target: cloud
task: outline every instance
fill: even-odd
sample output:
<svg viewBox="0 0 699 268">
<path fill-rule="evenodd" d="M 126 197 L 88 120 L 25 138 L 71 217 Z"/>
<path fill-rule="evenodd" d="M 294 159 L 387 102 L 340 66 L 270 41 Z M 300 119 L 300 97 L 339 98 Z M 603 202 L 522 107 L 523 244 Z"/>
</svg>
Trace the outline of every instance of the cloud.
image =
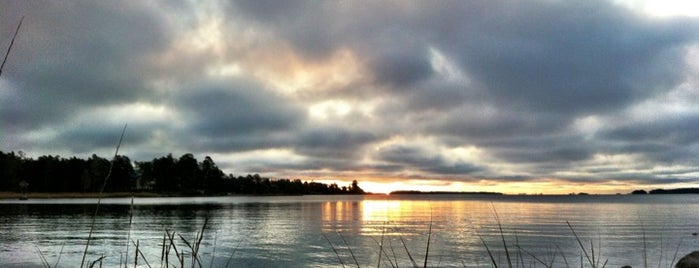
<svg viewBox="0 0 699 268">
<path fill-rule="evenodd" d="M 357 177 L 379 181 L 404 179 L 438 185 L 460 182 L 483 184 L 566 181 L 580 183 L 620 181 L 655 184 L 692 182 L 697 156 L 697 67 L 699 20 L 695 17 L 656 17 L 604 0 L 578 2 L 532 1 L 441 1 L 437 3 L 380 1 L 244 1 L 199 3 L 186 1 L 101 3 L 97 2 L 8 2 L 0 12 L 3 36 L 11 35 L 22 14 L 27 17 L 0 81 L 0 151 L 25 150 L 31 155 L 108 153 L 125 122 L 129 124 L 126 143 L 133 160 L 144 160 L 166 154 L 216 155 L 219 164 L 233 171 L 270 172 L 276 176 Z"/>
<path fill-rule="evenodd" d="M 484 170 L 483 168 L 470 163 L 458 160 L 450 161 L 440 154 L 435 152 L 431 152 L 425 148 L 418 146 L 396 144 L 381 149 L 377 154 L 378 160 L 386 162 L 390 164 L 401 166 L 403 170 L 408 171 L 415 169 L 437 176 L 454 175 L 462 175 L 464 176 Z"/>
<path fill-rule="evenodd" d="M 291 138 L 285 136 L 285 132 L 292 131 L 298 125 L 303 123 L 305 114 L 296 104 L 276 95 L 259 84 L 253 81 L 229 80 L 218 81 L 214 80 L 195 84 L 180 90 L 178 95 L 174 97 L 173 106 L 182 112 L 186 124 L 184 131 L 190 134 L 191 143 L 200 145 L 199 150 L 239 150 L 256 149 L 280 146 L 286 146 Z M 182 140 L 186 144 L 188 140 Z"/>
<path fill-rule="evenodd" d="M 116 5 L 109 3 L 97 3 L 88 1 L 62 2 L 20 2 L 7 3 L 7 24 L 3 23 L 3 35 L 18 22 L 21 15 L 26 16 L 3 75 L 3 79 L 9 79 L 9 88 L 3 88 L 0 97 L 4 104 L 13 103 L 2 108 L 2 120 L 13 126 L 19 135 L 24 131 L 63 120 L 68 117 L 82 113 L 84 108 L 134 101 L 145 98 L 150 94 L 145 85 L 149 56 L 167 44 L 170 34 L 158 19 L 158 11 L 137 1 Z"/>
</svg>

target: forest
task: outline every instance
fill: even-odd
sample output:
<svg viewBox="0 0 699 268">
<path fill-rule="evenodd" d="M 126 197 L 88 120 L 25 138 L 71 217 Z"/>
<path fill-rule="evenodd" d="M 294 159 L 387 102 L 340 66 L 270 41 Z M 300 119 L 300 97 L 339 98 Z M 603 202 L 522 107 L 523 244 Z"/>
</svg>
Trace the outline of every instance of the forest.
<svg viewBox="0 0 699 268">
<path fill-rule="evenodd" d="M 150 192 L 164 195 L 183 196 L 241 194 L 258 195 L 296 195 L 319 194 L 365 194 L 355 179 L 349 186 L 304 181 L 297 179 L 275 179 L 263 177 L 257 174 L 250 174 L 243 176 L 226 175 L 215 163 L 211 157 L 207 156 L 200 162 L 189 152 L 175 159 L 171 154 L 148 161 L 140 162 L 132 162 L 127 156 L 117 155 L 111 161 L 94 154 L 86 160 L 75 157 L 65 158 L 58 156 L 45 155 L 35 159 L 26 157 L 22 152 L 11 152 L 7 153 L 0 151 L 0 191 L 11 192 L 19 192 L 22 184 L 27 192 L 83 192 L 87 193 L 102 192 Z"/>
</svg>

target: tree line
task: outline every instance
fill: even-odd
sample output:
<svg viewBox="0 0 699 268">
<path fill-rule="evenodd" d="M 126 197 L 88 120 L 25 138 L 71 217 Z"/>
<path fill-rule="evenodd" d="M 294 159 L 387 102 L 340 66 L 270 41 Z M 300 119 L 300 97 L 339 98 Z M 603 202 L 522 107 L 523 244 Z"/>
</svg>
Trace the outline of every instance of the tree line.
<svg viewBox="0 0 699 268">
<path fill-rule="evenodd" d="M 49 155 L 41 156 L 35 159 L 26 157 L 22 152 L 11 152 L 7 153 L 0 151 L 0 191 L 20 191 L 21 185 L 29 192 L 98 192 L 102 191 L 107 192 L 150 192 L 168 195 L 212 195 L 235 194 L 268 195 L 342 194 L 365 194 L 355 179 L 349 186 L 340 186 L 335 183 L 330 184 L 286 179 L 273 179 L 251 174 L 243 176 L 226 175 L 215 163 L 211 157 L 207 156 L 200 162 L 190 152 L 175 159 L 171 154 L 148 161 L 134 163 L 126 156 L 118 155 L 110 161 L 94 154 L 86 160 L 75 157 L 65 158 Z"/>
</svg>

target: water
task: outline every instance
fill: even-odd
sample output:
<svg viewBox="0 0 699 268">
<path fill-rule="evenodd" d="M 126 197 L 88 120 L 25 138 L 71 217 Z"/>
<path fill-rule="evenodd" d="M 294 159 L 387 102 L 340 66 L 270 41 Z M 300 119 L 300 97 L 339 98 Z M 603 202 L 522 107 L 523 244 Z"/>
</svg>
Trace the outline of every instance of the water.
<svg viewBox="0 0 699 268">
<path fill-rule="evenodd" d="M 144 258 L 139 256 L 138 267 L 147 267 L 144 259 L 153 267 L 161 267 L 162 246 L 166 230 L 174 234 L 173 240 L 179 252 L 184 252 L 185 266 L 190 267 L 192 262 L 191 249 L 184 243 L 185 239 L 194 247 L 195 237 L 208 219 L 198 254 L 202 267 L 287 267 L 357 267 L 413 267 L 411 257 L 421 268 L 424 263 L 429 238 L 428 267 L 492 267 L 489 250 L 497 263 L 506 268 L 509 254 L 512 264 L 521 267 L 544 267 L 541 262 L 552 263 L 554 267 L 580 267 L 581 257 L 586 268 L 590 265 L 567 222 L 573 227 L 591 260 L 594 246 L 594 262 L 607 263 L 606 268 L 623 266 L 644 267 L 644 252 L 650 267 L 670 267 L 676 251 L 679 257 L 699 248 L 699 238 L 691 234 L 699 231 L 699 195 L 599 196 L 489 196 L 467 195 L 415 195 L 410 196 L 312 196 L 180 198 L 135 198 L 132 221 L 129 225 L 130 198 L 103 199 L 94 224 L 92 239 L 86 259 L 91 262 L 103 256 L 102 267 L 118 267 L 120 263 L 134 264 L 135 246 L 130 240 L 127 253 L 127 238 L 137 241 Z M 58 267 L 77 267 L 81 262 L 97 201 L 93 199 L 48 199 L 22 201 L 0 200 L 0 262 L 3 267 L 42 267 L 42 257 L 52 266 L 58 261 Z M 172 248 L 167 260 L 179 267 L 176 254 Z M 507 254 L 503 245 L 503 236 L 507 247 Z"/>
</svg>

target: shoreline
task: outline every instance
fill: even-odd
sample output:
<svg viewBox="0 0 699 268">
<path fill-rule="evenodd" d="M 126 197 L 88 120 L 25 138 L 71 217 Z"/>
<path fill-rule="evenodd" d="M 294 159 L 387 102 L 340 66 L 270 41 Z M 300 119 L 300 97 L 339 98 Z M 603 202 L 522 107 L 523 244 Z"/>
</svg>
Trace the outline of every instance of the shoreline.
<svg viewBox="0 0 699 268">
<path fill-rule="evenodd" d="M 133 196 L 136 197 L 161 197 L 166 196 L 159 194 L 155 193 L 143 192 L 137 192 L 133 193 L 129 192 L 123 192 L 103 193 L 101 194 L 97 192 L 67 192 L 63 193 L 59 192 L 46 193 L 40 192 L 31 192 L 26 194 L 27 199 L 41 199 L 64 198 L 106 198 L 129 197 Z M 13 199 L 19 200 L 22 195 L 21 193 L 13 192 L 0 192 L 0 200 Z"/>
</svg>

